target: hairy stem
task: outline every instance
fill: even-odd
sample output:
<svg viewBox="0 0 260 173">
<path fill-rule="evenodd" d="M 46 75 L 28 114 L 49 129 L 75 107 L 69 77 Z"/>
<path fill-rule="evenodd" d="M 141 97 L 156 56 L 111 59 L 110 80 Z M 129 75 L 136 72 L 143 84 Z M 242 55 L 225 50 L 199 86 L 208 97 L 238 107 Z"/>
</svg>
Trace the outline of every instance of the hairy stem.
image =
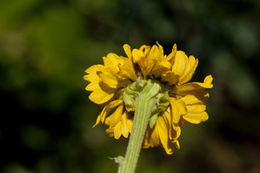
<svg viewBox="0 0 260 173">
<path fill-rule="evenodd" d="M 155 83 L 148 82 L 148 83 L 143 89 L 140 93 L 137 99 L 136 109 L 135 112 L 132 130 L 126 153 L 124 160 L 120 163 L 118 171 L 118 173 L 134 173 L 142 146 L 143 141 L 144 137 L 151 114 L 156 101 L 155 97 L 158 93 L 160 89 L 159 85 Z"/>
</svg>

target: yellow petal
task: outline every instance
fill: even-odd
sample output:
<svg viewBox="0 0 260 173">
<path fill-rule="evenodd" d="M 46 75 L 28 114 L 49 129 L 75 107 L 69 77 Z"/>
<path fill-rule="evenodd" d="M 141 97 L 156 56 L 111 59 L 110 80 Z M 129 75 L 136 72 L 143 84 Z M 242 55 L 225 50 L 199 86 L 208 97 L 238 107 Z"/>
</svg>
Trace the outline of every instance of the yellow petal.
<svg viewBox="0 0 260 173">
<path fill-rule="evenodd" d="M 108 87 L 113 88 L 117 88 L 118 86 L 118 79 L 112 74 L 110 72 L 104 71 L 104 72 L 100 74 L 100 77 L 103 83 L 104 82 Z"/>
<path fill-rule="evenodd" d="M 101 116 L 100 114 L 97 118 L 95 124 L 91 127 L 93 128 L 97 126 L 100 122 L 101 118 Z"/>
<path fill-rule="evenodd" d="M 155 44 L 151 49 L 149 53 L 149 54 L 140 60 L 138 63 L 144 76 L 146 76 L 150 73 L 157 63 L 158 62 L 159 64 L 161 57 L 160 52 L 157 46 Z"/>
<path fill-rule="evenodd" d="M 120 106 L 111 116 L 106 119 L 109 119 L 109 122 L 106 123 L 110 125 L 110 129 L 113 129 L 114 131 L 115 132 L 111 132 L 107 131 L 110 133 L 114 136 L 115 139 L 119 139 L 121 136 L 122 135 L 126 138 L 127 138 L 129 134 L 131 129 L 129 131 L 128 127 L 128 123 L 130 123 L 126 121 L 128 121 L 127 114 L 125 111 L 123 114 L 123 106 Z"/>
<path fill-rule="evenodd" d="M 105 68 L 111 72 L 112 74 L 116 75 L 119 71 L 118 65 L 120 64 L 121 60 L 121 58 L 117 55 L 113 53 L 108 53 L 106 57 L 103 57 L 103 60 Z"/>
<path fill-rule="evenodd" d="M 205 88 L 211 88 L 213 87 L 212 82 L 213 79 L 211 75 L 208 75 L 204 80 L 204 82 L 203 83 L 197 82 L 186 83 L 186 84 L 180 86 L 176 86 L 176 88 L 174 90 L 175 94 L 184 96 L 188 94 L 192 94 L 197 96 L 201 96 L 206 95 L 208 96 L 207 91 L 206 93 Z"/>
<path fill-rule="evenodd" d="M 181 51 L 177 51 L 174 61 L 174 63 L 172 69 L 172 70 L 175 75 L 182 76 L 185 70 L 187 65 L 188 59 L 187 54 L 186 56 L 185 52 Z"/>
<path fill-rule="evenodd" d="M 101 104 L 105 103 L 111 99 L 114 95 L 114 93 L 115 91 L 106 87 L 101 84 L 98 84 L 101 86 L 97 88 L 89 95 L 89 99 L 93 102 L 97 104 Z"/>
<path fill-rule="evenodd" d="M 177 46 L 178 45 L 174 44 L 172 50 L 172 52 L 167 56 L 167 60 L 173 65 L 174 64 L 174 60 L 177 52 Z"/>
<path fill-rule="evenodd" d="M 126 120 L 127 126 L 129 132 L 130 134 L 132 129 L 133 123 L 133 119 L 129 118 L 129 116 L 127 116 L 127 122 Z"/>
<path fill-rule="evenodd" d="M 133 62 L 136 63 L 139 61 L 140 61 L 140 60 L 143 56 L 143 52 L 137 49 L 133 49 L 132 54 L 133 58 Z"/>
<path fill-rule="evenodd" d="M 202 104 L 196 104 L 192 105 L 186 105 L 187 111 L 187 112 L 192 113 L 200 113 L 205 111 L 206 109 L 206 105 Z"/>
<path fill-rule="evenodd" d="M 179 79 L 179 76 L 174 73 L 175 72 L 169 71 L 167 72 L 166 73 L 162 75 L 162 80 L 165 82 L 167 82 L 171 85 L 173 85 L 177 83 Z"/>
<path fill-rule="evenodd" d="M 96 74 L 98 72 L 102 72 L 103 71 L 105 67 L 103 65 L 97 64 L 98 65 L 94 65 L 85 70 L 86 73 L 91 74 Z"/>
<path fill-rule="evenodd" d="M 84 80 L 86 80 L 90 82 L 86 87 L 85 89 L 88 91 L 93 91 L 99 87 L 99 84 L 101 80 L 99 74 L 103 72 L 104 70 L 104 66 L 102 65 L 94 65 L 90 67 L 84 72 L 88 73 L 88 74 L 83 76 Z"/>
<path fill-rule="evenodd" d="M 174 140 L 175 147 L 178 149 L 180 149 L 180 145 L 178 140 L 176 140 L 175 142 Z"/>
<path fill-rule="evenodd" d="M 124 102 L 123 101 L 122 99 L 120 99 L 112 101 L 105 106 L 101 113 L 101 120 L 102 124 L 104 122 L 106 117 L 110 112 L 111 110 L 120 105 Z"/>
<path fill-rule="evenodd" d="M 141 51 L 142 51 L 144 56 L 148 55 L 148 54 L 150 51 L 150 46 L 144 45 L 143 45 L 138 49 Z"/>
<path fill-rule="evenodd" d="M 152 73 L 153 74 L 157 77 L 162 76 L 163 73 L 165 73 L 171 69 L 171 65 L 164 57 L 159 64 L 158 64 L 153 68 Z"/>
<path fill-rule="evenodd" d="M 114 137 L 115 139 L 119 139 L 121 137 L 122 131 L 122 124 L 120 121 L 114 128 Z"/>
<path fill-rule="evenodd" d="M 200 113 L 188 113 L 183 116 L 183 119 L 187 121 L 188 122 L 195 124 L 198 124 L 202 122 L 207 120 L 208 118 L 208 114 L 206 112 L 202 112 Z"/>
<path fill-rule="evenodd" d="M 198 63 L 198 59 L 196 59 L 192 56 L 189 56 L 188 63 L 183 75 L 180 77 L 179 84 L 182 84 L 188 82 L 192 77 L 197 67 Z"/>
<path fill-rule="evenodd" d="M 133 80 L 134 82 L 137 78 L 134 67 L 131 61 L 131 59 L 127 59 L 125 58 L 123 62 L 122 60 L 122 64 L 119 65 L 119 69 L 120 69 L 119 73 L 122 77 Z"/>
<path fill-rule="evenodd" d="M 129 132 L 127 121 L 127 114 L 125 111 L 124 113 L 121 120 L 122 128 L 122 135 L 126 138 L 128 138 Z"/>
<path fill-rule="evenodd" d="M 157 127 L 156 129 L 157 124 L 156 123 L 153 129 L 152 129 L 149 127 L 147 128 L 144 140 L 143 147 L 145 148 L 154 147 L 160 145 L 160 139 L 158 131 Z"/>
<path fill-rule="evenodd" d="M 163 115 L 163 116 L 166 121 L 167 118 L 168 123 L 168 127 L 169 129 L 168 130 L 169 138 L 174 144 L 176 141 L 179 137 L 181 133 L 181 129 L 179 125 L 174 124 L 172 120 L 172 114 L 170 112 L 166 111 L 165 111 Z"/>
<path fill-rule="evenodd" d="M 187 95 L 179 99 L 181 100 L 187 105 L 196 104 L 200 104 L 204 103 L 204 102 L 194 95 Z"/>
<path fill-rule="evenodd" d="M 157 40 L 156 43 L 159 49 L 160 55 L 164 56 L 164 53 L 163 48 L 159 43 Z"/>
<path fill-rule="evenodd" d="M 131 49 L 130 45 L 126 44 L 125 45 L 124 43 L 123 48 L 127 56 L 130 58 L 132 57 Z"/>
<path fill-rule="evenodd" d="M 183 101 L 179 100 L 174 99 L 176 98 L 170 97 L 171 108 L 172 114 L 172 121 L 174 124 L 178 124 L 181 116 L 182 115 L 186 113 L 185 105 Z"/>
<path fill-rule="evenodd" d="M 83 76 L 84 80 L 88 81 L 90 82 L 85 89 L 88 91 L 93 91 L 97 88 L 99 87 L 99 83 L 101 80 L 99 74 L 100 73 L 105 70 L 103 65 L 94 65 L 90 67 L 84 71 L 89 74 Z"/>
<path fill-rule="evenodd" d="M 114 136 L 114 127 L 110 127 L 105 130 L 108 135 L 112 137 Z"/>
<path fill-rule="evenodd" d="M 178 125 L 173 125 L 172 129 L 174 129 L 170 132 L 172 132 L 170 135 L 170 139 L 174 142 L 176 142 L 179 137 L 181 133 L 181 127 Z"/>
<path fill-rule="evenodd" d="M 172 154 L 173 152 L 173 150 L 174 149 L 170 148 L 168 135 L 168 129 L 166 124 L 162 116 L 159 116 L 157 120 L 157 124 L 156 128 L 158 129 L 159 137 L 160 137 L 160 141 L 167 154 Z"/>
<path fill-rule="evenodd" d="M 106 118 L 105 123 L 105 124 L 110 126 L 113 127 L 117 125 L 121 120 L 121 119 L 123 112 L 123 105 L 120 105 L 111 115 Z"/>
<path fill-rule="evenodd" d="M 210 75 L 206 76 L 206 78 L 204 80 L 204 86 L 202 87 L 208 88 L 212 88 L 213 87 L 212 80 L 213 82 L 213 77 Z"/>
<path fill-rule="evenodd" d="M 85 90 L 89 91 L 93 91 L 97 89 L 98 87 L 99 89 L 99 85 L 100 79 L 97 80 L 92 82 L 88 84 L 85 88 Z"/>
</svg>

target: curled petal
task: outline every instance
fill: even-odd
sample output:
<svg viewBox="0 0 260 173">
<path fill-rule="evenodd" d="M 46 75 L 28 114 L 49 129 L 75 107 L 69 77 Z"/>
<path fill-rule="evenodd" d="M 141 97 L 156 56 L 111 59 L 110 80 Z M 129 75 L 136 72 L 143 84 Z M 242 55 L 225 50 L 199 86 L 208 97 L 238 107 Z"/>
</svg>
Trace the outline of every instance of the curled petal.
<svg viewBox="0 0 260 173">
<path fill-rule="evenodd" d="M 176 100 L 175 98 L 171 97 L 170 96 L 171 110 L 172 114 L 172 118 L 173 126 L 179 123 L 180 117 L 187 112 L 186 111 L 186 110 L 184 102 L 180 100 Z"/>
<path fill-rule="evenodd" d="M 123 100 L 119 99 L 121 100 L 115 100 L 106 105 L 102 110 L 100 114 L 99 114 L 95 124 L 94 123 L 93 128 L 101 122 L 103 123 L 105 120 L 107 116 L 113 108 L 114 108 L 123 103 Z"/>
<path fill-rule="evenodd" d="M 159 136 L 160 138 L 160 142 L 164 148 L 167 154 L 171 154 L 173 153 L 173 149 L 171 145 L 170 144 L 169 139 L 168 128 L 165 121 L 162 116 L 159 116 L 157 120 L 157 127 L 154 127 L 158 129 Z"/>
<path fill-rule="evenodd" d="M 172 91 L 172 93 L 178 96 L 182 96 L 193 95 L 199 99 L 200 100 L 204 102 L 208 99 L 209 95 L 205 88 L 211 88 L 213 87 L 212 82 L 213 79 L 211 75 L 208 75 L 204 80 L 204 82 L 202 83 L 198 82 L 194 82 L 183 84 L 185 85 L 176 86 Z"/>
</svg>

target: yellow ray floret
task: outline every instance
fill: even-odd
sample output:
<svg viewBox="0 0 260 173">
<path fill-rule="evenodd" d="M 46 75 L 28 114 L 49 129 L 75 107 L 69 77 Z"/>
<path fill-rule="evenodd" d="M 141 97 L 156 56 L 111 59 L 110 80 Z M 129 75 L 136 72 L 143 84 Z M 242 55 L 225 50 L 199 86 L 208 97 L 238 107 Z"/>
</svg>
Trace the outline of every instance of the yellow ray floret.
<svg viewBox="0 0 260 173">
<path fill-rule="evenodd" d="M 208 89 L 213 87 L 212 82 L 213 79 L 211 75 L 206 76 L 203 82 L 189 82 L 191 79 L 198 65 L 198 60 L 193 56 L 187 56 L 184 51 L 177 50 L 176 44 L 173 45 L 172 52 L 168 55 L 164 55 L 163 47 L 158 43 L 152 47 L 144 45 L 137 49 L 133 49 L 127 44 L 123 45 L 126 57 L 117 55 L 111 52 L 107 56 L 103 57 L 103 65 L 93 65 L 84 72 L 88 73 L 83 78 L 90 83 L 86 86 L 86 90 L 91 92 L 89 99 L 93 102 L 100 105 L 102 109 L 93 127 L 100 123 L 104 123 L 108 126 L 107 133 L 118 140 L 121 136 L 128 138 L 132 128 L 135 108 L 134 102 L 135 98 L 131 97 L 138 91 L 131 90 L 133 95 L 126 98 L 130 99 L 128 103 L 124 100 L 123 95 L 127 87 L 134 83 L 140 81 L 151 80 L 156 81 L 164 87 L 164 94 L 166 93 L 169 104 L 164 104 L 165 109 L 160 109 L 153 117 L 152 127 L 148 126 L 143 143 L 144 148 L 154 147 L 161 145 L 165 150 L 167 154 L 172 154 L 176 148 L 179 149 L 180 145 L 178 139 L 181 133 L 181 126 L 185 123 L 189 123 L 198 124 L 207 120 L 208 116 L 205 103 L 209 97 Z M 143 84 L 137 84 L 141 86 Z M 126 108 L 126 103 L 128 104 Z"/>
</svg>

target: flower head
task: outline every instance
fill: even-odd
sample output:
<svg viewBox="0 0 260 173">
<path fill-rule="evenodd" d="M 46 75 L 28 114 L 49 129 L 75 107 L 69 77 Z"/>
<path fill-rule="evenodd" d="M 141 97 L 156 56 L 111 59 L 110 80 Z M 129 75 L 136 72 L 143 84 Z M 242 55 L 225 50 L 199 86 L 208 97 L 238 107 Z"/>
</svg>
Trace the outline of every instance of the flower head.
<svg viewBox="0 0 260 173">
<path fill-rule="evenodd" d="M 179 149 L 180 147 L 178 139 L 181 133 L 181 126 L 186 122 L 198 124 L 208 119 L 205 103 L 209 97 L 209 95 L 205 88 L 213 88 L 212 81 L 213 79 L 211 75 L 206 76 L 203 82 L 189 82 L 191 79 L 198 64 L 198 60 L 192 56 L 188 56 L 182 51 L 177 51 L 177 46 L 174 44 L 172 51 L 169 55 L 165 55 L 161 45 L 158 43 L 152 47 L 144 45 L 137 49 L 131 50 L 130 46 L 126 44 L 123 47 L 127 57 L 119 56 L 113 53 L 109 53 L 106 57 L 103 57 L 104 65 L 93 65 L 84 72 L 88 73 L 83 78 L 89 82 L 85 90 L 92 92 L 88 98 L 93 102 L 102 106 L 102 110 L 98 117 L 93 127 L 101 123 L 108 125 L 107 133 L 117 139 L 122 136 L 127 138 L 131 132 L 136 103 L 136 99 L 144 87 L 150 83 L 155 83 L 158 87 L 158 93 L 155 98 L 156 102 L 146 132 L 143 143 L 143 147 L 146 148 L 162 145 L 167 154 L 172 154 L 175 148 Z"/>
</svg>

